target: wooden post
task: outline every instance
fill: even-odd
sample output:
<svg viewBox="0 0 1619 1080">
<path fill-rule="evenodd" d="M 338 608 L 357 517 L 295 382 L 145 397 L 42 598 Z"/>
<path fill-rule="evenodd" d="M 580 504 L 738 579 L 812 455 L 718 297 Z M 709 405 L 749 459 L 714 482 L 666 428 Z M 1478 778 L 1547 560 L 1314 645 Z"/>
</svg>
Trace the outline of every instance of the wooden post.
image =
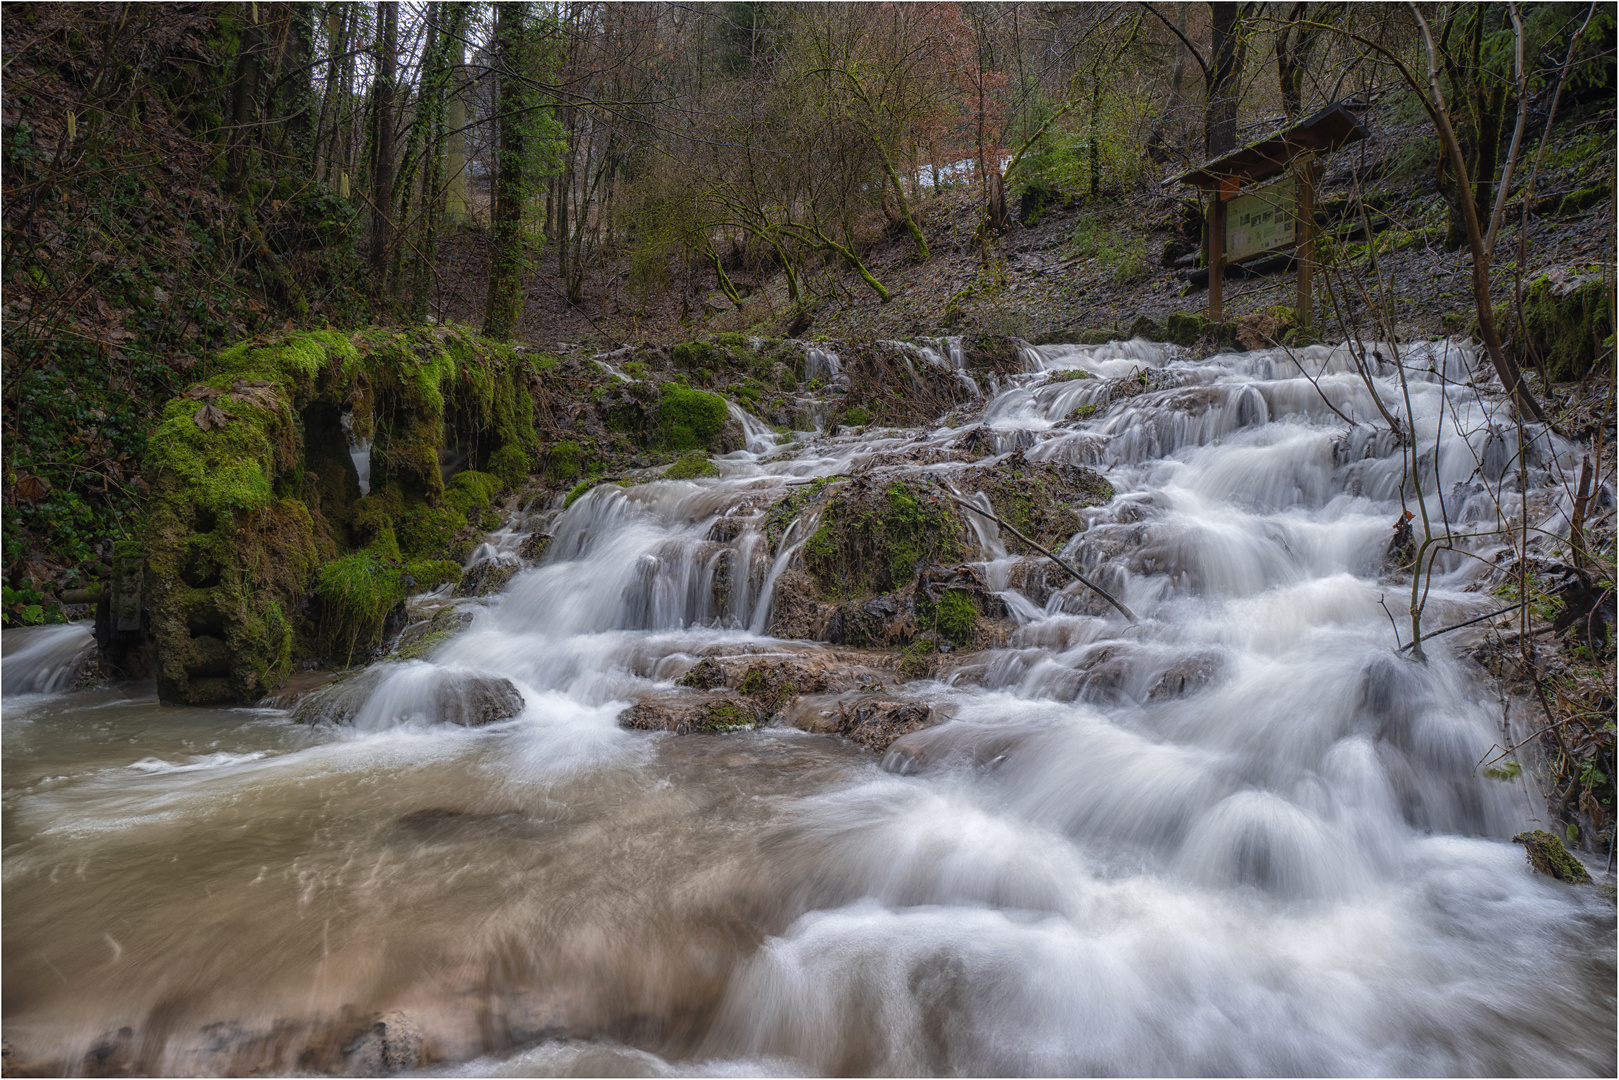
<svg viewBox="0 0 1619 1080">
<path fill-rule="evenodd" d="M 1222 299 L 1223 273 L 1226 263 L 1226 202 L 1223 190 L 1217 188 L 1211 190 L 1208 217 L 1209 278 L 1208 285 L 1208 317 L 1211 322 L 1222 321 Z"/>
<path fill-rule="evenodd" d="M 1297 285 L 1295 311 L 1298 326 L 1304 327 L 1312 324 L 1312 281 L 1314 250 L 1314 204 L 1318 165 L 1313 154 L 1306 152 L 1298 157 L 1295 172 L 1295 198 L 1296 224 L 1295 228 Z"/>
</svg>

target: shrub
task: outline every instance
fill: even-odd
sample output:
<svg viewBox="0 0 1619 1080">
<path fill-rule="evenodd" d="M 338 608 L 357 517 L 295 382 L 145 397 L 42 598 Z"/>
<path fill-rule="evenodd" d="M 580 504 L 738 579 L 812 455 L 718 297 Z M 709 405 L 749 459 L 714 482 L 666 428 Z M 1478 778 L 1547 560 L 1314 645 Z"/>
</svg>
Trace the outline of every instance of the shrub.
<svg viewBox="0 0 1619 1080">
<path fill-rule="evenodd" d="M 957 589 L 944 592 L 936 607 L 936 627 L 938 632 L 957 645 L 965 645 L 970 642 L 978 612 L 969 596 Z"/>
<path fill-rule="evenodd" d="M 582 455 L 577 443 L 570 440 L 554 444 L 547 453 L 545 474 L 548 481 L 559 484 L 578 475 L 583 471 Z"/>
</svg>

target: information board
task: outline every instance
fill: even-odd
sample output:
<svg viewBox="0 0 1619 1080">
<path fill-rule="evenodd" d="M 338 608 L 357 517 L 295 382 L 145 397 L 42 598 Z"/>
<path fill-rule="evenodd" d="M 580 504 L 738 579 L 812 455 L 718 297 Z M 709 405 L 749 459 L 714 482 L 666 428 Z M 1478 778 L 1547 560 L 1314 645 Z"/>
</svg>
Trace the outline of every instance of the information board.
<svg viewBox="0 0 1619 1080">
<path fill-rule="evenodd" d="M 1228 203 L 1226 233 L 1226 261 L 1233 263 L 1260 253 L 1291 249 L 1295 244 L 1296 221 L 1294 179 L 1290 177 L 1239 196 Z"/>
</svg>

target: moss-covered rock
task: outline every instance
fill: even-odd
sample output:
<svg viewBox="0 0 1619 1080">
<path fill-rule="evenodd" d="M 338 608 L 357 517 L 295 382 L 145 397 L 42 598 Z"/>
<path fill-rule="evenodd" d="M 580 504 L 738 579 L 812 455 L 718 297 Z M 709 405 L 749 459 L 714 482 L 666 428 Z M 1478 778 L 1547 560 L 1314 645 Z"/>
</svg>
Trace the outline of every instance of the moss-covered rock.
<svg viewBox="0 0 1619 1080">
<path fill-rule="evenodd" d="M 966 528 L 957 509 L 947 498 L 914 482 L 896 479 L 881 487 L 857 481 L 828 504 L 817 530 L 805 545 L 805 566 L 827 596 L 885 593 L 910 583 L 922 561 L 955 562 L 966 556 Z"/>
<path fill-rule="evenodd" d="M 724 398 L 670 383 L 664 387 L 655 414 L 657 427 L 662 448 L 674 451 L 687 451 L 718 448 L 716 444 L 729 416 L 728 406 Z"/>
<path fill-rule="evenodd" d="M 665 474 L 666 479 L 680 480 L 715 477 L 720 475 L 719 469 L 703 454 L 688 454 L 671 465 Z"/>
<path fill-rule="evenodd" d="M 1107 503 L 1116 493 L 1103 477 L 1091 469 L 1055 461 L 1030 462 L 1017 453 L 998 463 L 971 467 L 961 471 L 959 485 L 987 495 L 995 513 L 1037 543 L 1047 547 L 1066 542 L 1079 526 L 1073 510 Z M 1008 532 L 1000 537 L 1010 553 L 1034 554 L 1033 550 Z"/>
<path fill-rule="evenodd" d="M 1579 883 L 1590 882 L 1590 877 L 1583 864 L 1568 852 L 1563 842 L 1555 835 L 1542 829 L 1515 835 L 1512 841 L 1525 845 L 1526 857 L 1536 871 L 1567 882 Z"/>
<path fill-rule="evenodd" d="M 1165 341 L 1165 331 L 1163 326 L 1147 316 L 1138 316 L 1131 324 L 1128 332 L 1130 337 L 1135 338 L 1139 337 L 1151 341 Z"/>
<path fill-rule="evenodd" d="M 678 735 L 697 734 L 719 734 L 748 729 L 765 720 L 767 715 L 750 700 L 721 692 L 712 692 L 701 694 L 682 693 L 678 696 L 657 695 L 644 698 L 619 716 L 618 726 L 637 730 L 663 731 Z"/>
<path fill-rule="evenodd" d="M 1614 321 L 1607 290 L 1600 275 L 1585 276 L 1565 271 L 1542 276 L 1530 285 L 1523 303 L 1524 320 L 1514 342 L 1522 365 L 1529 369 L 1537 357 L 1554 382 L 1578 381 L 1590 371 L 1600 347 L 1608 347 L 1614 332 Z"/>
<path fill-rule="evenodd" d="M 233 345 L 206 366 L 204 379 L 168 405 L 150 437 L 142 469 L 153 494 L 145 540 L 147 603 L 161 699 L 182 703 L 254 702 L 285 680 L 295 651 L 334 649 L 346 660 L 376 645 L 389 614 L 408 592 L 457 579 L 460 566 L 437 556 L 472 512 L 482 522 L 503 478 L 487 472 L 464 473 L 445 486 L 439 462 L 447 431 L 477 461 L 497 459 L 508 473 L 531 455 L 535 442 L 527 360 L 508 349 L 444 327 L 415 331 L 311 332 Z M 345 414 L 356 433 L 372 435 L 372 495 L 362 498 L 342 427 Z"/>
<path fill-rule="evenodd" d="M 1205 315 L 1194 313 L 1173 313 L 1167 317 L 1165 324 L 1165 338 L 1168 342 L 1184 346 L 1194 345 L 1203 337 L 1209 327 L 1209 321 Z"/>
</svg>

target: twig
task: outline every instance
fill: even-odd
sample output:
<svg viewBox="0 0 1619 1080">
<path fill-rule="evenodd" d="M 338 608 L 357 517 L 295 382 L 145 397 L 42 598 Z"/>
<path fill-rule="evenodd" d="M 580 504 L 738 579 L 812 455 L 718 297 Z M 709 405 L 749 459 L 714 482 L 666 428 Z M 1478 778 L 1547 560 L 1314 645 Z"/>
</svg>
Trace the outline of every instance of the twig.
<svg viewBox="0 0 1619 1080">
<path fill-rule="evenodd" d="M 1133 624 L 1139 621 L 1132 611 L 1100 587 L 1087 579 L 1065 561 L 1046 548 L 1037 543 L 998 516 L 975 505 L 953 494 L 946 492 L 946 496 L 966 509 L 995 521 L 1000 526 L 1059 565 L 1077 580 L 1104 598 Z"/>
<path fill-rule="evenodd" d="M 1400 634 L 1398 626 L 1392 613 L 1387 607 L 1382 594 L 1379 595 L 1379 603 L 1388 617 L 1396 637 L 1396 642 L 1399 643 L 1400 639 Z M 1402 651 L 1410 645 L 1402 645 L 1398 651 Z"/>
<path fill-rule="evenodd" d="M 1523 606 L 1523 602 L 1487 614 L 1422 635 L 1420 640 L 1426 641 L 1445 633 L 1472 625 L 1518 609 Z M 1400 647 L 1396 652 L 1402 652 L 1411 648 L 1415 641 Z"/>
</svg>

